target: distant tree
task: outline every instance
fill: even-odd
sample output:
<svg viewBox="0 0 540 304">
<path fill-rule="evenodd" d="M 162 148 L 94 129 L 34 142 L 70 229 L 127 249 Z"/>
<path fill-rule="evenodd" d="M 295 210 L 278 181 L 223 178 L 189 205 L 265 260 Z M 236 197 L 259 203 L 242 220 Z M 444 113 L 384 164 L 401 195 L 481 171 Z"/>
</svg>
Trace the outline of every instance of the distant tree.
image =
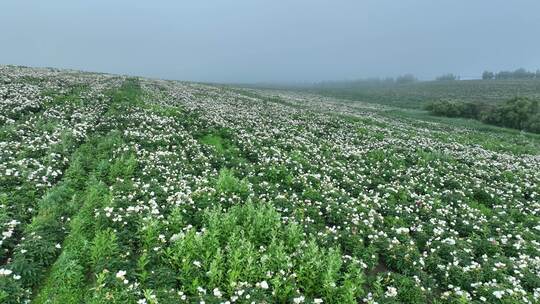
<svg viewBox="0 0 540 304">
<path fill-rule="evenodd" d="M 513 128 L 520 129 L 527 129 L 527 123 L 532 117 L 538 113 L 539 107 L 538 101 L 523 97 L 517 97 L 508 101 L 502 105 L 498 109 L 503 113 L 502 115 L 504 119 L 503 125 Z"/>
<path fill-rule="evenodd" d="M 475 103 L 456 100 L 441 100 L 427 104 L 426 109 L 435 115 L 451 117 L 461 117 L 477 119 L 490 124 L 506 127 L 533 132 L 540 133 L 540 105 L 539 101 L 523 97 L 516 97 L 505 102 L 498 104 Z"/>
<path fill-rule="evenodd" d="M 540 79 L 540 69 L 537 69 L 535 76 L 536 79 Z"/>
<path fill-rule="evenodd" d="M 535 74 L 532 72 L 530 72 L 523 68 L 519 68 L 513 72 L 513 78 L 516 79 L 530 79 L 534 78 Z"/>
<path fill-rule="evenodd" d="M 402 84 L 413 83 L 417 81 L 417 78 L 412 74 L 403 74 L 405 75 L 398 76 L 395 81 L 396 81 L 397 84 Z"/>
<path fill-rule="evenodd" d="M 501 71 L 495 74 L 495 78 L 498 79 L 504 80 L 511 79 L 513 74 L 513 72 L 507 71 Z"/>
<path fill-rule="evenodd" d="M 495 78 L 495 74 L 493 72 L 489 71 L 484 71 L 482 75 L 482 79 L 485 80 L 491 80 Z"/>
<path fill-rule="evenodd" d="M 504 80 L 509 79 L 532 79 L 536 77 L 536 73 L 528 71 L 527 70 L 523 68 L 519 68 L 514 71 L 501 71 L 496 74 L 495 73 L 495 78 Z"/>
<path fill-rule="evenodd" d="M 524 129 L 529 131 L 531 132 L 540 133 L 540 111 L 539 113 L 533 114 L 524 124 Z"/>
<path fill-rule="evenodd" d="M 480 118 L 480 114 L 488 105 L 483 103 L 469 102 L 464 102 L 459 100 L 447 99 L 444 99 L 430 103 L 426 106 L 426 110 L 430 111 L 435 115 L 451 117 L 462 117 L 476 119 Z"/>
<path fill-rule="evenodd" d="M 440 76 L 435 79 L 438 81 L 451 81 L 458 80 L 458 76 L 455 75 L 451 73 L 447 74 L 445 74 Z"/>
</svg>

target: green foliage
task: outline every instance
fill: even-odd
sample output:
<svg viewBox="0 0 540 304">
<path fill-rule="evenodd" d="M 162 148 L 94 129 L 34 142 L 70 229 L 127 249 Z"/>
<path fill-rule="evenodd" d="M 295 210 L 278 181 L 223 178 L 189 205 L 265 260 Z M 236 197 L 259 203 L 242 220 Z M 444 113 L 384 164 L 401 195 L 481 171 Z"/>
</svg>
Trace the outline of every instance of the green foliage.
<svg viewBox="0 0 540 304">
<path fill-rule="evenodd" d="M 47 303 L 52 300 L 61 303 L 75 303 L 82 302 L 87 294 L 85 287 L 87 283 L 87 273 L 92 266 L 91 259 L 94 259 L 94 264 L 103 263 L 99 258 L 101 253 L 96 245 L 107 247 L 103 240 L 100 240 L 94 233 L 97 227 L 93 212 L 97 208 L 103 207 L 104 204 L 110 200 L 107 187 L 101 182 L 91 176 L 82 198 L 82 207 L 70 223 L 70 233 L 63 245 L 64 248 L 61 254 L 52 267 L 49 275 L 40 292 L 36 298 L 36 303 Z M 105 234 L 100 231 L 99 235 Z"/>
<path fill-rule="evenodd" d="M 480 103 L 493 104 L 506 101 L 518 95 L 534 99 L 540 99 L 540 76 L 533 79 L 509 79 L 438 81 L 421 81 L 398 85 L 393 81 L 363 82 L 340 83 L 333 85 L 318 84 L 307 88 L 296 88 L 297 90 L 317 93 L 327 96 L 340 98 L 352 101 L 359 101 L 396 106 L 409 109 L 421 109 L 435 100 L 458 100 L 468 103 Z"/>
<path fill-rule="evenodd" d="M 477 119 L 490 124 L 511 128 L 533 132 L 540 133 L 540 109 L 538 101 L 526 98 L 516 97 L 501 104 L 491 105 L 467 102 L 451 101 L 440 101 L 429 104 L 426 109 L 436 115 L 452 117 L 460 117 Z"/>
<path fill-rule="evenodd" d="M 109 175 L 109 166 L 100 166 L 112 156 L 113 150 L 121 141 L 117 133 L 112 132 L 106 136 L 94 136 L 74 150 L 71 156 L 71 161 L 60 183 L 50 189 L 39 202 L 37 213 L 23 231 L 21 241 L 10 262 L 10 268 L 16 273 L 21 275 L 21 279 L 17 281 L 12 280 L 0 283 L 1 289 L 8 292 L 8 304 L 23 300 L 29 291 L 37 287 L 47 275 L 50 265 L 54 265 L 44 285 L 43 293 L 38 295 L 38 302 L 53 297 L 59 301 L 68 303 L 77 302 L 84 296 L 80 289 L 86 284 L 87 268 L 89 262 L 94 268 L 99 269 L 110 265 L 114 266 L 115 257 L 118 251 L 113 234 L 108 230 L 92 235 L 95 228 L 94 210 L 108 200 L 107 191 L 92 172 L 107 176 Z M 133 156 L 120 159 L 121 165 L 114 166 L 114 174 L 129 177 L 135 168 Z M 69 133 L 64 133 L 60 138 L 64 141 L 51 152 L 60 153 L 67 153 L 76 147 L 75 141 Z M 66 103 L 71 97 L 63 97 L 55 101 Z M 46 129 L 55 127 L 48 124 L 43 124 L 38 127 Z M 65 280 L 70 281 L 59 288 L 54 287 Z M 64 239 L 72 228 L 73 230 L 64 244 Z M 64 246 L 69 250 L 63 252 Z M 90 253 L 86 253 L 90 246 Z M 71 221 L 73 214 L 75 218 Z"/>
<path fill-rule="evenodd" d="M 442 100 L 435 102 L 431 103 L 426 106 L 426 109 L 436 115 L 452 117 L 457 117 L 472 118 L 476 119 L 487 105 L 470 102 L 463 102 L 448 100 Z"/>
<path fill-rule="evenodd" d="M 48 266 L 56 259 L 59 251 L 55 246 L 62 241 L 65 234 L 63 231 L 64 222 L 59 219 L 67 214 L 65 207 L 72 198 L 74 193 L 72 189 L 62 185 L 49 192 L 42 200 L 40 211 L 33 219 L 30 225 L 26 227 L 24 234 L 30 236 L 21 244 L 20 248 L 26 250 L 24 254 L 20 251 L 15 254 L 12 266 L 15 271 L 25 275 L 22 283 L 30 286 L 34 286 L 39 283 L 46 271 Z"/>
<path fill-rule="evenodd" d="M 424 293 L 418 285 L 411 278 L 397 275 L 394 275 L 394 281 L 396 285 L 398 292 L 398 298 L 400 303 L 412 303 L 410 304 L 419 303 L 426 303 L 426 297 Z"/>
<path fill-rule="evenodd" d="M 212 129 L 203 133 L 199 137 L 199 141 L 206 146 L 210 146 L 215 154 L 215 158 L 213 160 L 214 166 L 219 169 L 222 168 L 234 168 L 240 166 L 247 161 L 244 158 L 243 153 L 234 143 L 231 139 L 232 137 L 229 130 L 224 128 Z"/>
<path fill-rule="evenodd" d="M 497 73 L 492 75 L 492 78 L 505 80 L 512 79 L 533 79 L 537 78 L 538 73 L 535 73 L 527 70 L 523 68 L 519 68 L 513 71 L 501 71 Z"/>
<path fill-rule="evenodd" d="M 245 180 L 241 180 L 235 176 L 234 171 L 229 169 L 222 169 L 219 173 L 216 183 L 216 189 L 218 193 L 225 194 L 234 194 L 247 199 L 249 192 L 249 184 Z"/>
<path fill-rule="evenodd" d="M 418 79 L 412 74 L 403 74 L 405 75 L 398 76 L 395 81 L 397 85 L 398 84 L 400 85 L 405 84 L 409 84 L 418 81 Z"/>
<path fill-rule="evenodd" d="M 79 303 L 83 302 L 85 291 L 81 288 L 85 283 L 85 270 L 81 264 L 77 262 L 77 257 L 70 256 L 73 254 L 79 254 L 75 251 L 63 252 L 56 262 L 52 270 L 52 275 L 49 279 L 49 282 L 63 282 L 60 284 L 51 285 L 51 283 L 46 284 L 44 289 L 39 294 L 35 301 L 37 303 L 46 303 L 53 299 L 58 303 Z"/>
<path fill-rule="evenodd" d="M 488 123 L 516 129 L 529 131 L 537 133 L 540 133 L 540 113 L 540 108 L 538 100 L 533 100 L 526 98 L 522 98 L 516 97 L 491 109 L 487 112 L 480 114 L 480 119 Z"/>
<path fill-rule="evenodd" d="M 482 79 L 485 80 L 491 80 L 495 78 L 495 74 L 493 72 L 489 71 L 484 71 L 482 75 Z"/>
<path fill-rule="evenodd" d="M 135 154 L 131 154 L 127 155 L 122 155 L 121 157 L 117 158 L 115 162 L 110 166 L 109 171 L 110 171 L 109 176 L 110 182 L 113 183 L 117 178 L 124 179 L 130 179 L 133 175 L 137 167 L 137 160 Z"/>
<path fill-rule="evenodd" d="M 203 285 L 210 289 L 217 288 L 230 294 L 237 290 L 239 282 L 261 282 L 266 280 L 270 286 L 268 291 L 264 288 L 253 290 L 253 294 L 263 299 L 271 297 L 278 301 L 290 301 L 295 295 L 296 288 L 302 290 L 305 296 L 313 298 L 321 297 L 329 302 L 355 303 L 363 293 L 362 285 L 364 278 L 356 263 L 343 260 L 339 250 L 335 248 L 320 248 L 313 239 L 307 243 L 303 243 L 300 231 L 296 225 L 283 225 L 278 214 L 272 206 L 248 203 L 242 206 L 234 206 L 227 213 L 218 209 L 206 212 L 204 223 L 205 230 L 202 234 L 192 230 L 186 232 L 167 249 L 167 255 L 172 267 L 177 270 L 179 282 L 190 296 L 198 295 L 197 287 Z M 268 273 L 278 273 L 284 271 L 285 276 L 267 277 Z M 293 272 L 297 276 L 290 276 Z"/>
<path fill-rule="evenodd" d="M 454 81 L 459 79 L 459 76 L 457 76 L 454 74 L 448 73 L 450 74 L 445 74 L 437 77 L 436 80 L 439 81 Z"/>
<path fill-rule="evenodd" d="M 224 153 L 226 150 L 226 145 L 225 141 L 221 136 L 213 134 L 207 134 L 201 138 L 200 141 L 204 144 L 209 145 L 214 147 L 218 153 Z"/>
<path fill-rule="evenodd" d="M 111 228 L 106 230 L 97 232 L 92 242 L 90 252 L 90 261 L 95 273 L 99 273 L 104 270 L 108 268 L 114 268 L 115 264 L 114 263 L 118 255 L 119 251 L 117 240 L 115 232 Z"/>
<path fill-rule="evenodd" d="M 113 104 L 132 103 L 137 103 L 141 101 L 142 90 L 138 78 L 128 78 L 123 82 L 121 87 L 117 90 L 113 90 L 111 94 Z"/>
<path fill-rule="evenodd" d="M 371 105 L 345 103 L 301 94 L 246 92 L 203 85 L 106 76 L 79 95 L 62 99 L 50 91 L 46 103 L 21 112 L 27 120 L 10 121 L 0 128 L 0 183 L 0 225 L 1 239 L 0 303 L 223 303 L 360 303 L 463 303 L 472 302 L 505 303 L 532 302 L 540 284 L 537 264 L 539 235 L 537 154 L 540 148 L 538 135 L 485 125 L 476 120 L 430 116 L 425 110 L 398 111 Z M 393 88 L 388 97 L 414 91 L 406 100 L 438 99 L 446 94 L 445 111 L 456 111 L 453 115 L 473 117 L 492 109 L 492 103 L 479 107 L 462 81 L 435 81 L 420 99 L 416 90 L 427 83 L 388 83 L 384 80 L 376 86 Z M 515 123 L 535 108 L 530 99 L 509 102 L 499 116 Z M 53 83 L 51 87 L 67 87 L 93 77 L 74 77 L 68 85 Z M 470 104 L 457 102 L 459 95 L 470 94 Z M 37 80 L 36 85 L 48 88 L 49 81 Z M 478 83 L 498 86 L 498 79 Z"/>
</svg>

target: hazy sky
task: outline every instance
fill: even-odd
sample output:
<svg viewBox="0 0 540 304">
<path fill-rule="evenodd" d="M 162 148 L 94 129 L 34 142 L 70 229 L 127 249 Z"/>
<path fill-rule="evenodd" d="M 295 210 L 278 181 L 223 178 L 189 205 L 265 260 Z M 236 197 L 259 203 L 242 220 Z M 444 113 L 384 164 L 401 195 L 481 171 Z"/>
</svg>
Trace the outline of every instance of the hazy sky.
<svg viewBox="0 0 540 304">
<path fill-rule="evenodd" d="M 374 76 L 393 76 L 409 72 L 423 78 L 431 78 L 443 73 L 451 72 L 466 76 L 477 76 L 485 69 L 497 70 L 521 67 L 532 69 L 540 68 L 540 0 L 514 0 L 372 0 L 290 0 L 286 1 L 230 0 L 125 1 L 99 0 L 88 1 L 68 0 L 1 0 L 0 5 L 0 64 L 61 67 L 172 79 L 223 82 L 306 81 L 353 79 Z"/>
</svg>

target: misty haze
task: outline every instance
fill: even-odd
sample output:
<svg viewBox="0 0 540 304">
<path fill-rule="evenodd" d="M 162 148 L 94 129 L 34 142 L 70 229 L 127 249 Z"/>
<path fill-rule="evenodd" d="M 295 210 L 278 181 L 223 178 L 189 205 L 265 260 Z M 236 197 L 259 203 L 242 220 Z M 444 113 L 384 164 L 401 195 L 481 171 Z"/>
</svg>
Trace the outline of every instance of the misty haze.
<svg viewBox="0 0 540 304">
<path fill-rule="evenodd" d="M 438 1 L 416 0 L 392 1 L 174 1 L 28 1 L 0 2 L 0 198 L 0 303 L 122 303 L 145 304 L 182 303 L 388 303 L 540 303 L 540 22 L 538 1 Z"/>
</svg>

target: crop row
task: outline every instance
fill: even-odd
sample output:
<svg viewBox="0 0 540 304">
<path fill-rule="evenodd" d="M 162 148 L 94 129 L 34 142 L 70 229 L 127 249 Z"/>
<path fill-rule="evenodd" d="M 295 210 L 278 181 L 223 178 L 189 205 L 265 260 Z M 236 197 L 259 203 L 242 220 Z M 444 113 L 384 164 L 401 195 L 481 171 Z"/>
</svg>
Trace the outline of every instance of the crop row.
<svg viewBox="0 0 540 304">
<path fill-rule="evenodd" d="M 58 179 L 43 190 L 44 196 L 33 201 L 34 211 L 21 228 L 0 276 L 4 299 L 15 303 L 30 299 L 37 303 L 128 303 L 229 302 L 358 303 L 452 303 L 469 302 L 536 303 L 540 298 L 540 157 L 520 148 L 506 137 L 459 128 L 450 132 L 444 126 L 388 117 L 381 108 L 341 102 L 308 95 L 240 90 L 158 80 L 109 80 L 109 87 L 91 81 L 86 90 L 103 93 L 105 106 L 94 110 L 93 126 L 72 150 L 66 150 L 68 161 Z M 73 104 L 75 109 L 92 107 L 92 100 Z M 471 142 L 475 136 L 483 136 L 482 146 Z M 6 206 L 17 206 L 22 203 L 11 201 Z M 8 213 L 5 222 L 16 219 Z"/>
</svg>

